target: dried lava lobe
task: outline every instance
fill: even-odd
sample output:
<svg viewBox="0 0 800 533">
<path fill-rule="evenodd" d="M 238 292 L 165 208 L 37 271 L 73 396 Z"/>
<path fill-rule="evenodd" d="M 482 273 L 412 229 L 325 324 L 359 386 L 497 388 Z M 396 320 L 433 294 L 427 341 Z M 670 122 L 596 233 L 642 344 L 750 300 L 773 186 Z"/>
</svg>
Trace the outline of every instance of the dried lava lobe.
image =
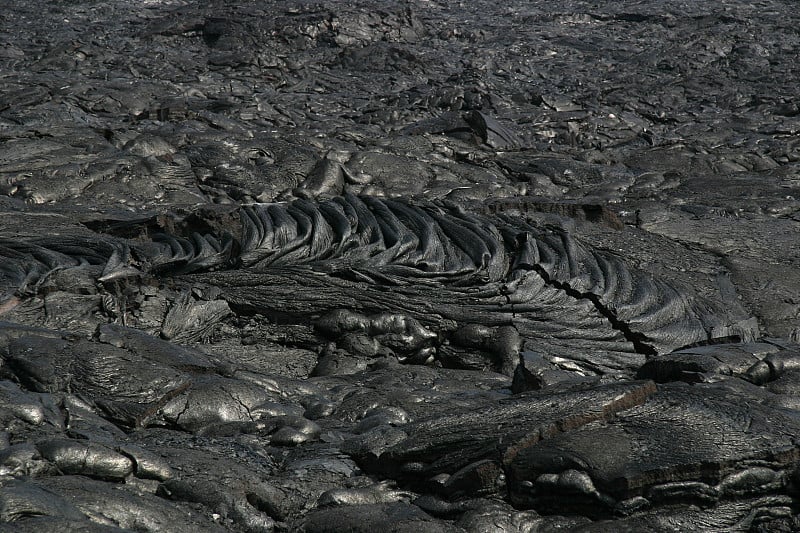
<svg viewBox="0 0 800 533">
<path fill-rule="evenodd" d="M 699 4 L 664 2 L 470 3 L 364 0 L 353 2 L 53 2 L 47 10 L 11 0 L 0 21 L 0 530 L 117 531 L 616 531 L 620 530 L 789 531 L 800 529 L 798 493 L 800 454 L 800 284 L 798 251 L 797 16 L 790 2 Z"/>
<path fill-rule="evenodd" d="M 157 233 L 146 243 L 108 238 L 67 241 L 47 238 L 22 245 L 6 241 L 7 291 L 23 292 L 42 283 L 53 268 L 77 268 L 81 263 L 102 261 L 103 250 L 107 255 L 99 282 L 145 274 L 128 266 L 132 252 L 152 275 L 182 274 L 182 282 L 201 282 L 222 288 L 219 297 L 237 309 L 268 316 L 291 315 L 300 322 L 342 309 L 358 312 L 400 312 L 434 330 L 439 344 L 467 325 L 512 326 L 527 348 L 543 353 L 551 362 L 569 361 L 569 368 L 592 373 L 632 373 L 648 356 L 715 338 L 739 335 L 747 339 L 757 335 L 747 318 L 725 308 L 724 303 L 697 296 L 685 287 L 676 287 L 626 265 L 619 256 L 587 247 L 562 228 L 541 228 L 511 217 L 495 219 L 470 213 L 453 204 L 414 204 L 365 196 L 349 195 L 318 203 L 300 199 L 288 204 L 259 204 L 242 207 L 233 227 L 202 234 L 189 228 L 184 235 Z M 192 307 L 176 303 L 167 318 L 160 335 L 175 338 L 181 322 L 214 321 L 231 310 L 221 302 L 219 315 L 190 317 Z M 304 277 L 314 277 L 318 289 L 306 294 L 295 289 Z M 517 353 L 504 363 L 512 371 L 516 365 Z M 197 224 L 197 213 L 183 219 Z M 148 222 L 139 222 L 143 232 Z M 238 238 L 230 232 L 241 229 Z"/>
</svg>

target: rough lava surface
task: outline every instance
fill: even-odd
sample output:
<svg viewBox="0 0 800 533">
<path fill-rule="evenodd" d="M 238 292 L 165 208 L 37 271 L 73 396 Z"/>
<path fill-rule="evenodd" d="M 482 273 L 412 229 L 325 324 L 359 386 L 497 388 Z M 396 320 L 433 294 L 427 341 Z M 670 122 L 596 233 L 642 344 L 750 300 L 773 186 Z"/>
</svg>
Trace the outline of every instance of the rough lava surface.
<svg viewBox="0 0 800 533">
<path fill-rule="evenodd" d="M 42 3 L 5 0 L 0 21 L 0 531 L 135 532 L 425 532 L 800 531 L 800 18 L 794 1 L 381 1 L 56 0 Z"/>
</svg>

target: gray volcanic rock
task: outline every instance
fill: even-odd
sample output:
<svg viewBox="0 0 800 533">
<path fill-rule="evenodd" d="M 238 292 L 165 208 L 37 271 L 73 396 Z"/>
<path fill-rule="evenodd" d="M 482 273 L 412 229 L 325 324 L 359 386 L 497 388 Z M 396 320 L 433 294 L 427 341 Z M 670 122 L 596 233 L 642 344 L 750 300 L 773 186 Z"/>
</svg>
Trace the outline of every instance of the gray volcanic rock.
<svg viewBox="0 0 800 533">
<path fill-rule="evenodd" d="M 797 68 L 798 10 L 786 0 L 699 2 L 509 2 L 236 0 L 183 2 L 59 0 L 47 4 L 6 0 L 0 24 L 0 531 L 503 531 L 793 531 L 799 529 L 800 289 Z"/>
<path fill-rule="evenodd" d="M 641 403 L 656 390 L 652 382 L 630 382 L 590 387 L 580 387 L 576 390 L 524 393 L 482 408 L 410 423 L 383 435 L 370 432 L 344 443 L 344 450 L 371 470 L 376 470 L 389 477 L 402 478 L 409 476 L 433 476 L 443 473 L 453 474 L 470 464 L 485 459 L 499 459 L 522 442 L 531 444 L 594 421 L 605 420 L 617 412 Z"/>
<path fill-rule="evenodd" d="M 544 441 L 515 447 L 505 454 L 511 499 L 518 504 L 529 505 L 606 507 L 611 508 L 635 498 L 637 507 L 674 501 L 691 502 L 703 506 L 728 497 L 749 494 L 769 494 L 791 484 L 792 471 L 800 450 L 796 441 L 798 421 L 794 413 L 755 404 L 750 406 L 727 389 L 704 386 L 665 385 L 645 403 L 621 413 L 610 423 L 589 425 Z"/>
</svg>

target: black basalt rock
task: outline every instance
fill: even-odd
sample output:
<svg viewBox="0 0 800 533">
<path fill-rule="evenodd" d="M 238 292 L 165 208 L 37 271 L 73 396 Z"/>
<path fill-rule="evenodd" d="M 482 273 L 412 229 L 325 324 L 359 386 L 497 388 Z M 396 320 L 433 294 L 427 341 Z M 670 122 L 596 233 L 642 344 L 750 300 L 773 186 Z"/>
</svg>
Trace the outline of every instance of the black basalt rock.
<svg viewBox="0 0 800 533">
<path fill-rule="evenodd" d="M 800 19 L 790 2 L 604 2 L 521 0 L 502 2 L 235 0 L 193 2 L 60 0 L 47 4 L 5 0 L 0 18 L 0 531 L 148 532 L 423 531 L 794 531 L 800 529 L 798 418 L 800 410 L 800 223 L 797 67 Z"/>
</svg>

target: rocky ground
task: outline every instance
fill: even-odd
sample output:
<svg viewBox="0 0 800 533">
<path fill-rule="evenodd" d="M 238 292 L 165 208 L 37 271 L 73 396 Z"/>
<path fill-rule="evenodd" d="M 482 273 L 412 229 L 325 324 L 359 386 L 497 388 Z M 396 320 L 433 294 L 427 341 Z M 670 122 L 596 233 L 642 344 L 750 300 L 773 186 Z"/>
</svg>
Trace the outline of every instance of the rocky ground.
<svg viewBox="0 0 800 533">
<path fill-rule="evenodd" d="M 445 532 L 646 531 L 794 531 L 800 528 L 800 178 L 799 18 L 794 2 L 773 0 L 589 2 L 304 1 L 60 0 L 41 4 L 8 0 L 0 16 L 0 516 L 0 531 L 350 531 Z"/>
</svg>

